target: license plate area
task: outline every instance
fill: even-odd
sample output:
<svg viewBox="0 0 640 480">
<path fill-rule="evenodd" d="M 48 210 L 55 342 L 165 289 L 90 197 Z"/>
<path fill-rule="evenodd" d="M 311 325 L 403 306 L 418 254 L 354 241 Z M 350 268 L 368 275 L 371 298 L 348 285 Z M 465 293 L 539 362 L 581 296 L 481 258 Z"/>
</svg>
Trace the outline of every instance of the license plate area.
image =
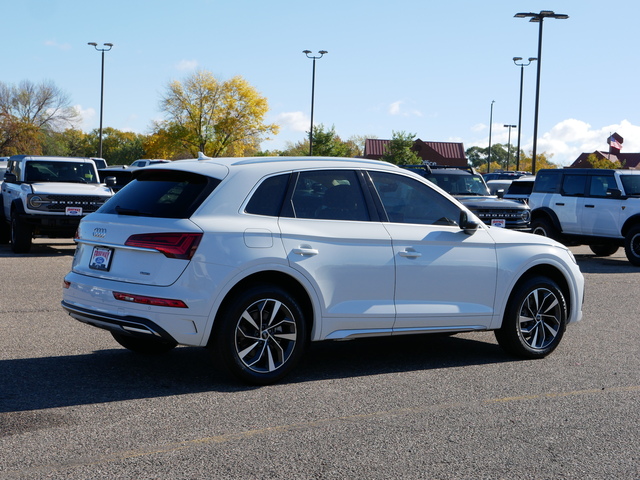
<svg viewBox="0 0 640 480">
<path fill-rule="evenodd" d="M 102 271 L 109 271 L 113 254 L 113 249 L 111 248 L 99 246 L 94 246 L 92 252 L 89 265 L 89 268 Z"/>
<path fill-rule="evenodd" d="M 502 228 L 506 228 L 506 220 L 504 219 L 492 219 L 491 222 L 491 226 Z"/>
</svg>

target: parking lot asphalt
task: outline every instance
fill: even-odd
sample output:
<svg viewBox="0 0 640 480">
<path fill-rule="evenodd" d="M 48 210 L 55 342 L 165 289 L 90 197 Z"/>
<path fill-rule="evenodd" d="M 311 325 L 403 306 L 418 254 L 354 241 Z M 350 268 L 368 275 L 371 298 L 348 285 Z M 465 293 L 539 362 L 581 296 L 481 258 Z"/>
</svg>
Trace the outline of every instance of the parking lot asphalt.
<svg viewBox="0 0 640 480">
<path fill-rule="evenodd" d="M 212 366 L 206 349 L 180 347 L 165 355 L 152 357 L 139 356 L 119 347 L 108 333 L 82 324 L 70 318 L 60 307 L 62 279 L 70 267 L 74 248 L 73 242 L 37 240 L 30 255 L 15 255 L 3 244 L 0 252 L 0 479 L 66 478 L 202 479 L 365 479 L 640 479 L 640 332 L 640 268 L 629 265 L 622 249 L 609 258 L 595 258 L 585 246 L 572 248 L 587 280 L 583 321 L 570 327 L 557 351 L 543 360 L 525 361 L 509 357 L 497 345 L 491 332 L 438 336 L 403 337 L 314 344 L 302 365 L 281 384 L 260 388 L 243 386 L 221 376 Z"/>
</svg>

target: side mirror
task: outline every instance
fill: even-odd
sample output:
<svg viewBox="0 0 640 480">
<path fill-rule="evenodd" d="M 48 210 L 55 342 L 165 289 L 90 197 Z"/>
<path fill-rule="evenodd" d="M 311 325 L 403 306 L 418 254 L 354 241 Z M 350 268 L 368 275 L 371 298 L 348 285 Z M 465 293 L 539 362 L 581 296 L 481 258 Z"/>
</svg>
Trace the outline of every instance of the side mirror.
<svg viewBox="0 0 640 480">
<path fill-rule="evenodd" d="M 498 198 L 503 198 L 505 193 L 505 191 L 504 189 L 500 189 L 496 191 L 496 194 Z"/>
<path fill-rule="evenodd" d="M 460 213 L 460 217 L 459 225 L 466 235 L 473 235 L 479 226 L 479 223 L 469 218 L 468 213 L 463 210 Z"/>
<path fill-rule="evenodd" d="M 5 181 L 9 183 L 15 183 L 17 182 L 17 178 L 15 174 L 13 173 L 5 172 L 4 177 L 4 181 Z"/>
<path fill-rule="evenodd" d="M 112 176 L 110 176 L 105 178 L 105 183 L 109 188 L 114 187 L 117 183 L 116 177 Z"/>
<path fill-rule="evenodd" d="M 607 197 L 616 198 L 620 198 L 622 195 L 622 191 L 616 188 L 608 188 L 606 194 Z"/>
</svg>

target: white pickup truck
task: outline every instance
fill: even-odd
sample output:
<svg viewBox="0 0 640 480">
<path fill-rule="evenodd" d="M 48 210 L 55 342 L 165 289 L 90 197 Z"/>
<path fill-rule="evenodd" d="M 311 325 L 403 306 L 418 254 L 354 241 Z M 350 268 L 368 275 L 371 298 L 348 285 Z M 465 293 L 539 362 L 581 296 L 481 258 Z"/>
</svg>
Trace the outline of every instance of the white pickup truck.
<svg viewBox="0 0 640 480">
<path fill-rule="evenodd" d="M 37 236 L 52 238 L 72 238 L 82 217 L 95 211 L 113 195 L 112 189 L 100 182 L 94 161 L 88 158 L 57 157 L 18 155 L 9 158 L 1 186 L 0 209 L 0 243 L 10 243 L 14 253 L 27 253 L 31 250 L 32 239 Z"/>
</svg>

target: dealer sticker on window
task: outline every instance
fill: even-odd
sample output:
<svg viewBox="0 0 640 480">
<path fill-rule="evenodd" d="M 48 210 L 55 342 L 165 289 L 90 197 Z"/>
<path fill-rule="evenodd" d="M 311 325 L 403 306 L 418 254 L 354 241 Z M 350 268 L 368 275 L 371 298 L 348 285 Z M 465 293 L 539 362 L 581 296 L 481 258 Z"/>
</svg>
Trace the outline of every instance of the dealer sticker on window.
<svg viewBox="0 0 640 480">
<path fill-rule="evenodd" d="M 105 271 L 109 271 L 111 261 L 113 253 L 113 249 L 105 247 L 95 246 L 93 249 L 89 265 L 89 268 L 99 270 Z"/>
<path fill-rule="evenodd" d="M 73 216 L 81 216 L 82 214 L 82 207 L 66 207 L 65 212 L 66 215 Z"/>
</svg>

